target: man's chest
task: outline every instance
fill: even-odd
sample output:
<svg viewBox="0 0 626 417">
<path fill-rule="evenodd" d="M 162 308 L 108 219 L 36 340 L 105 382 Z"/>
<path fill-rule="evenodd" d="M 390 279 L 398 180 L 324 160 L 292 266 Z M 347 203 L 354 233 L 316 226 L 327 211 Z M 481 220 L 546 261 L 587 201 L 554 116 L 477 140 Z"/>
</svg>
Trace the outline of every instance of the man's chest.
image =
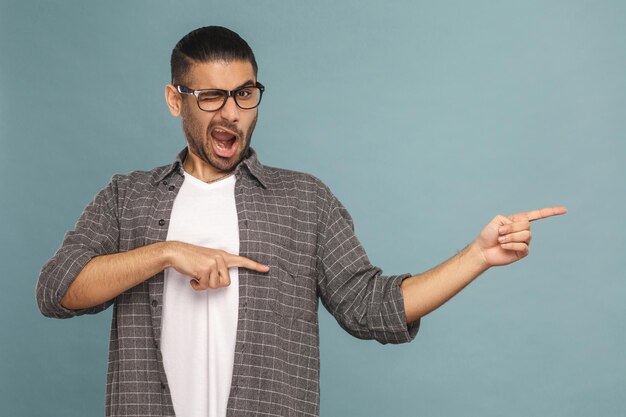
<svg viewBox="0 0 626 417">
<path fill-rule="evenodd" d="M 302 318 L 315 322 L 317 307 L 317 252 L 318 232 L 317 227 L 318 211 L 313 200 L 286 189 L 267 189 L 252 186 L 244 181 L 235 185 L 233 198 L 235 213 L 230 212 L 236 219 L 236 232 L 238 236 L 240 255 L 270 266 L 270 272 L 266 274 L 240 269 L 240 293 L 242 308 L 250 308 L 250 313 L 270 311 L 287 318 Z M 129 250 L 142 246 L 171 239 L 167 234 L 176 229 L 185 216 L 185 211 L 180 212 L 176 207 L 180 201 L 178 191 L 182 186 L 182 181 L 168 181 L 140 198 L 128 199 L 120 211 L 120 246 L 122 250 Z M 205 225 L 197 228 L 192 224 L 186 226 L 204 246 L 219 244 L 220 225 Z M 208 213 L 218 207 L 199 199 L 191 210 L 196 213 Z M 152 293 L 161 293 L 160 284 L 153 283 Z"/>
</svg>

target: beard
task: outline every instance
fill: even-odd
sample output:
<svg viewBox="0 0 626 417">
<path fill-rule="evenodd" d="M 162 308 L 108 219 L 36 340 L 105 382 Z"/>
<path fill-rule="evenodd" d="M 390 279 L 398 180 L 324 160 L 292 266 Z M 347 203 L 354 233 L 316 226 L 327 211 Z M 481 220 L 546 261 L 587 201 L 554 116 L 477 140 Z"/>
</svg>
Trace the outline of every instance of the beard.
<svg viewBox="0 0 626 417">
<path fill-rule="evenodd" d="M 237 125 L 224 120 L 218 121 L 212 120 L 204 131 L 201 125 L 190 113 L 186 105 L 184 105 L 181 112 L 182 124 L 183 130 L 187 140 L 189 151 L 206 163 L 222 173 L 228 173 L 233 171 L 237 166 L 248 154 L 252 134 L 256 125 L 258 114 L 257 113 L 246 131 L 241 130 Z M 218 126 L 236 133 L 236 137 L 234 146 L 239 146 L 240 150 L 236 154 L 229 158 L 223 157 L 214 153 L 211 149 L 211 132 Z"/>
</svg>

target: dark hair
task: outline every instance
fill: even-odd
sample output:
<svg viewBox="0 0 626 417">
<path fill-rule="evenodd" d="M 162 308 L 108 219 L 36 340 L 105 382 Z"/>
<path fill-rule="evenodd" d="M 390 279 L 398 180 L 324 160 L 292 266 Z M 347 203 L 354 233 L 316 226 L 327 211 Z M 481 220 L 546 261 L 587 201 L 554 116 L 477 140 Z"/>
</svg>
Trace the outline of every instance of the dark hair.
<svg viewBox="0 0 626 417">
<path fill-rule="evenodd" d="M 238 34 L 226 28 L 218 26 L 208 26 L 194 30 L 183 37 L 176 45 L 171 54 L 171 73 L 172 83 L 182 83 L 193 63 L 202 63 L 222 60 L 227 62 L 237 60 L 250 62 L 256 76 L 258 69 L 256 61 L 252 50 L 245 40 L 241 38 Z"/>
</svg>

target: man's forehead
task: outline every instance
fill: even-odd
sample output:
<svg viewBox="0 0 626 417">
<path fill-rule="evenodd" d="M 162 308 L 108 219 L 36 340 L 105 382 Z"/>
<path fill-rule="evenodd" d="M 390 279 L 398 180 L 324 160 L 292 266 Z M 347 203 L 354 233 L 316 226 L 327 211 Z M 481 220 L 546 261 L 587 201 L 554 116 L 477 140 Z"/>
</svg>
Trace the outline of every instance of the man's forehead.
<svg viewBox="0 0 626 417">
<path fill-rule="evenodd" d="M 207 88 L 233 89 L 242 85 L 249 81 L 256 82 L 253 66 L 249 61 L 237 60 L 226 61 L 224 60 L 215 60 L 217 61 L 199 62 L 192 63 L 186 78 L 190 81 L 188 87 L 196 89 Z"/>
</svg>

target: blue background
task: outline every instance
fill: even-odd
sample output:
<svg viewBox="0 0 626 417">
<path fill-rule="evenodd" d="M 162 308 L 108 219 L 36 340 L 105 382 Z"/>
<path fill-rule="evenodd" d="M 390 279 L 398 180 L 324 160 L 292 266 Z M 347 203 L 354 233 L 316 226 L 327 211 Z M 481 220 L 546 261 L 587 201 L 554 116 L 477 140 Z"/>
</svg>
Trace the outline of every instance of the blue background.
<svg viewBox="0 0 626 417">
<path fill-rule="evenodd" d="M 322 416 L 571 416 L 626 414 L 625 259 L 626 3 L 621 1 L 378 1 L 225 1 L 71 1 L 1 1 L 0 6 L 0 133 L 2 278 L 0 284 L 0 416 L 82 416 L 103 414 L 110 312 L 63 321 L 42 318 L 34 302 L 34 287 L 41 266 L 52 255 L 85 206 L 113 174 L 170 163 L 185 143 L 179 119 L 171 118 L 162 95 L 169 78 L 169 55 L 176 42 L 191 29 L 210 24 L 224 25 L 240 33 L 254 49 L 260 67 L 259 78 L 267 87 L 253 143 L 263 163 L 312 173 L 326 182 L 352 213 L 357 233 L 372 260 L 388 273 L 421 272 L 446 259 L 472 240 L 492 216 L 560 204 L 569 207 L 569 215 L 535 223 L 531 256 L 517 264 L 486 273 L 450 302 L 424 319 L 417 339 L 408 345 L 386 346 L 350 338 L 324 310 L 321 314 Z"/>
</svg>

